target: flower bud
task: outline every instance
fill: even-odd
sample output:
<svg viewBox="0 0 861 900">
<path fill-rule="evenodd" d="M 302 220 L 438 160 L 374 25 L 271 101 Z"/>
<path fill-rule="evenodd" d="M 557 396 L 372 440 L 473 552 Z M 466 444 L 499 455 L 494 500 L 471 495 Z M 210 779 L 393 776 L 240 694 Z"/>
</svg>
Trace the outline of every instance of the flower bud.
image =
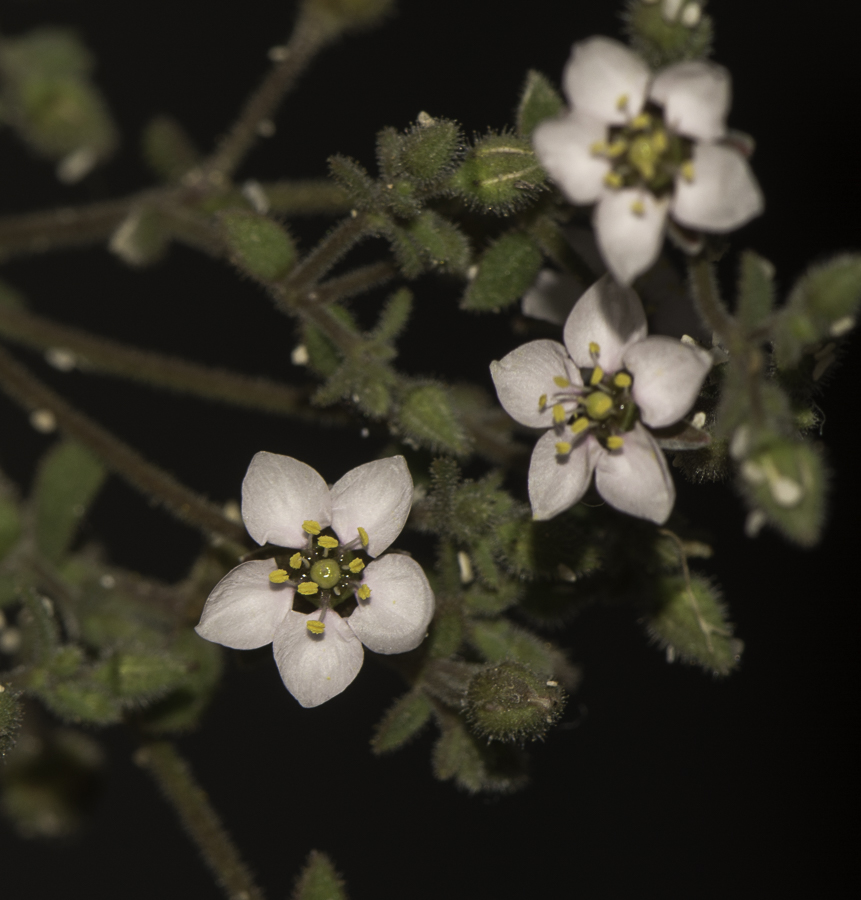
<svg viewBox="0 0 861 900">
<path fill-rule="evenodd" d="M 497 666 L 483 670 L 473 677 L 469 685 L 465 702 L 466 715 L 473 729 L 490 740 L 508 741 L 541 739 L 552 724 L 558 719 L 565 704 L 566 694 L 557 682 L 535 672 L 520 663 L 507 661 Z"/>
<path fill-rule="evenodd" d="M 660 68 L 679 61 L 707 57 L 712 43 L 713 31 L 711 19 L 702 12 L 703 3 L 693 2 L 683 4 L 682 0 L 664 0 L 660 3 L 653 0 L 629 0 L 624 16 L 626 29 L 633 48 L 642 55 L 653 68 Z"/>
<path fill-rule="evenodd" d="M 296 251 L 292 239 L 278 223 L 271 219 L 250 211 L 233 210 L 221 214 L 220 219 L 224 238 L 235 264 L 257 280 L 268 282 L 277 281 L 287 274 L 295 262 Z"/>
<path fill-rule="evenodd" d="M 503 235 L 484 252 L 478 264 L 476 275 L 469 285 L 461 303 L 461 308 L 479 311 L 496 311 L 518 300 L 535 281 L 542 263 L 542 255 L 531 236 L 521 232 L 510 232 Z"/>
</svg>

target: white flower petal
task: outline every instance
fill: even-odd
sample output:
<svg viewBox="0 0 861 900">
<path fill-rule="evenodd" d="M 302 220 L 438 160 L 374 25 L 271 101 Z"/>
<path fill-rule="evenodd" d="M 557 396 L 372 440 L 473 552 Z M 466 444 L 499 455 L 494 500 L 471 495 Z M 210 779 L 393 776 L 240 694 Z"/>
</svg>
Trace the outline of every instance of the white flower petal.
<svg viewBox="0 0 861 900">
<path fill-rule="evenodd" d="M 582 386 L 582 379 L 578 370 L 561 344 L 550 340 L 538 340 L 520 346 L 499 361 L 493 361 L 490 366 L 491 375 L 501 404 L 512 418 L 524 425 L 532 427 L 549 427 L 553 426 L 552 407 L 552 396 L 561 389 L 553 381 L 554 377 L 566 377 L 573 386 Z M 540 409 L 539 400 L 545 394 L 548 401 L 544 409 Z"/>
<path fill-rule="evenodd" d="M 675 423 L 691 409 L 712 363 L 711 355 L 705 351 L 664 336 L 652 336 L 629 348 L 624 355 L 624 365 L 633 376 L 632 395 L 640 410 L 642 422 L 651 427 L 660 428 Z"/>
<path fill-rule="evenodd" d="M 522 300 L 521 309 L 523 315 L 560 325 L 564 323 L 576 300 L 585 291 L 580 279 L 567 273 L 562 273 L 549 269 L 542 269 L 539 273 L 534 285 L 527 291 Z"/>
<path fill-rule="evenodd" d="M 306 615 L 291 610 L 275 634 L 273 649 L 276 662 L 283 681 L 288 690 L 303 707 L 316 707 L 340 693 L 354 680 L 362 665 L 364 652 L 361 643 L 343 619 L 331 610 L 324 618 L 325 630 L 321 635 L 313 635 L 306 627 L 308 620 L 319 620 L 320 610 Z"/>
<path fill-rule="evenodd" d="M 549 430 L 537 441 L 531 459 L 528 478 L 528 491 L 534 519 L 548 520 L 577 503 L 588 489 L 595 464 L 597 451 L 601 449 L 596 440 L 590 435 L 581 438 L 568 455 L 562 456 L 556 452 L 556 443 L 561 440 L 574 441 L 569 430 L 562 437 L 553 430 Z"/>
<path fill-rule="evenodd" d="M 572 202 L 579 204 L 590 204 L 595 202 L 601 194 L 604 177 L 610 169 L 610 164 L 606 158 L 596 156 L 591 149 L 595 143 L 605 141 L 607 136 L 607 126 L 593 117 L 575 112 L 542 122 L 536 129 L 533 136 L 533 145 L 538 158 L 552 179 Z"/>
<path fill-rule="evenodd" d="M 600 347 L 599 364 L 609 373 L 621 368 L 624 351 L 631 345 L 644 339 L 647 333 L 646 317 L 642 304 L 633 289 L 619 284 L 609 275 L 604 275 L 578 300 L 566 322 L 564 330 L 564 339 L 569 355 L 578 366 L 586 368 L 594 365 L 590 350 L 590 343 L 595 342 Z"/>
<path fill-rule="evenodd" d="M 272 642 L 277 627 L 291 607 L 295 589 L 285 583 L 279 585 L 269 582 L 269 573 L 278 568 L 274 560 L 244 562 L 232 570 L 213 589 L 206 602 L 196 632 L 205 639 L 235 649 L 254 649 Z"/>
<path fill-rule="evenodd" d="M 602 36 L 597 36 L 575 44 L 563 75 L 563 89 L 575 110 L 585 112 L 607 123 L 620 125 L 639 113 L 643 106 L 651 73 L 644 61 L 619 42 Z"/>
<path fill-rule="evenodd" d="M 628 284 L 636 277 L 650 268 L 658 256 L 662 245 L 668 202 L 665 198 L 658 199 L 648 191 L 632 188 L 606 191 L 594 209 L 593 222 L 600 250 L 609 270 L 620 283 Z"/>
<path fill-rule="evenodd" d="M 372 590 L 368 600 L 358 600 L 358 605 L 346 622 L 361 641 L 371 650 L 383 654 L 401 653 L 414 649 L 424 638 L 433 615 L 435 602 L 433 593 L 421 566 L 411 558 L 400 554 L 389 554 L 367 565 L 363 573 L 363 582 Z"/>
<path fill-rule="evenodd" d="M 675 489 L 664 455 L 650 434 L 641 424 L 637 423 L 633 430 L 623 435 L 625 445 L 619 450 L 611 452 L 602 450 L 595 468 L 596 488 L 606 501 L 620 511 L 661 524 L 668 518 L 675 500 Z"/>
<path fill-rule="evenodd" d="M 303 521 L 312 520 L 325 527 L 331 523 L 331 507 L 328 488 L 324 480 L 313 468 L 293 458 L 263 451 L 255 453 L 242 484 L 242 516 L 249 534 L 260 545 L 270 542 L 283 547 L 297 548 L 306 545 L 307 536 L 302 527 Z"/>
<path fill-rule="evenodd" d="M 726 129 L 725 122 L 730 104 L 731 83 L 728 71 L 717 64 L 701 61 L 687 61 L 670 66 L 662 71 L 655 77 L 650 90 L 650 98 L 664 107 L 664 119 L 668 126 L 677 133 L 703 141 L 714 141 L 724 136 Z"/>
<path fill-rule="evenodd" d="M 730 147 L 712 144 L 695 145 L 692 158 L 693 180 L 689 182 L 679 174 L 676 180 L 675 194 L 670 212 L 678 222 L 690 228 L 721 233 L 735 229 L 761 213 L 764 207 L 764 198 L 757 182 L 746 160 L 738 151 Z"/>
<path fill-rule="evenodd" d="M 413 493 L 413 482 L 404 457 L 395 456 L 364 464 L 346 473 L 331 489 L 332 526 L 342 543 L 347 544 L 359 539 L 359 526 L 366 531 L 369 539 L 367 551 L 370 556 L 378 556 L 395 540 L 402 530 L 411 509 Z"/>
</svg>

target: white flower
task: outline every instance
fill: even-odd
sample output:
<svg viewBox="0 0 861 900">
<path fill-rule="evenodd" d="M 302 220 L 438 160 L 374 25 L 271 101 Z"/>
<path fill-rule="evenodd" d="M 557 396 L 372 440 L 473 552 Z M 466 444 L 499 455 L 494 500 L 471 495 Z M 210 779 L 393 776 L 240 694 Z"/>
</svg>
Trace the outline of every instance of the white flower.
<svg viewBox="0 0 861 900">
<path fill-rule="evenodd" d="M 381 654 L 401 653 L 417 647 L 424 637 L 434 611 L 434 595 L 420 565 L 406 555 L 392 554 L 365 564 L 365 559 L 378 557 L 400 534 L 412 505 L 413 482 L 404 458 L 398 456 L 367 463 L 348 472 L 330 489 L 316 470 L 293 458 L 260 451 L 252 460 L 242 486 L 242 515 L 250 536 L 262 546 L 268 542 L 287 548 L 283 558 L 244 562 L 217 583 L 206 602 L 196 632 L 206 639 L 236 649 L 253 649 L 272 643 L 276 662 L 287 690 L 305 707 L 317 706 L 343 691 L 357 675 L 363 660 L 363 645 Z M 305 602 L 312 611 L 293 608 Z"/>
<path fill-rule="evenodd" d="M 650 267 L 660 253 L 667 216 L 691 230 L 721 233 L 731 231 L 761 213 L 765 201 L 743 154 L 729 142 L 725 121 L 730 101 L 730 76 L 723 67 L 704 61 L 688 61 L 671 65 L 653 76 L 645 62 L 621 43 L 600 36 L 575 44 L 564 72 L 563 87 L 573 110 L 539 125 L 532 139 L 538 158 L 568 198 L 576 204 L 596 204 L 593 216 L 599 246 L 611 272 L 620 283 L 627 284 Z"/>
<path fill-rule="evenodd" d="M 500 403 L 513 418 L 525 426 L 548 429 L 535 445 L 530 464 L 528 487 L 534 518 L 549 519 L 580 501 L 589 486 L 594 471 L 597 491 L 609 504 L 626 513 L 660 523 L 666 521 L 674 504 L 675 490 L 664 455 L 646 427 L 661 428 L 679 421 L 691 408 L 712 362 L 709 352 L 665 336 L 647 337 L 646 316 L 637 294 L 605 275 L 577 301 L 564 326 L 564 346 L 552 340 L 540 340 L 525 344 L 490 366 Z"/>
</svg>

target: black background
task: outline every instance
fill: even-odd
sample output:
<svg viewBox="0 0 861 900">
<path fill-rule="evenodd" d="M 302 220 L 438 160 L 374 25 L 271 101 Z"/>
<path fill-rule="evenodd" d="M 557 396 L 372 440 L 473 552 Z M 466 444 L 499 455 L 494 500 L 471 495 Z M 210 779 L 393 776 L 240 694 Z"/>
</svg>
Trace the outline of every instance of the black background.
<svg viewBox="0 0 861 900">
<path fill-rule="evenodd" d="M 744 512 L 728 487 L 679 485 L 679 507 L 695 521 L 715 527 L 716 572 L 747 648 L 740 671 L 724 682 L 664 661 L 624 610 L 591 609 L 559 636 L 586 675 L 560 727 L 533 751 L 534 782 L 515 797 L 471 798 L 431 778 L 428 735 L 393 757 L 375 760 L 366 749 L 372 726 L 401 687 L 391 673 L 367 664 L 352 688 L 319 709 L 302 711 L 282 687 L 274 665 L 230 671 L 201 731 L 180 743 L 270 897 L 284 897 L 310 848 L 328 850 L 344 872 L 353 898 L 575 896 L 584 898 L 782 896 L 788 887 L 830 898 L 849 896 L 846 879 L 856 844 L 857 713 L 846 697 L 857 673 L 858 593 L 848 574 L 858 541 L 857 356 L 849 353 L 821 403 L 832 470 L 831 518 L 822 550 L 800 551 L 766 532 L 753 543 L 742 536 Z M 240 176 L 267 178 L 325 175 L 327 155 L 346 152 L 373 168 L 374 133 L 384 125 L 407 126 L 421 110 L 458 119 L 468 133 L 508 124 L 527 68 L 559 78 L 572 41 L 595 33 L 618 34 L 615 3 L 537 1 L 510 3 L 408 2 L 385 28 L 330 48 L 315 62 L 278 117 L 278 133 L 252 153 Z M 849 3 L 821 2 L 792 17 L 783 3 L 715 3 L 717 59 L 732 70 L 735 100 L 729 123 L 757 138 L 754 167 L 766 197 L 766 214 L 733 238 L 733 247 L 751 246 L 775 263 L 784 290 L 813 258 L 858 245 L 857 102 L 858 63 Z M 46 22 L 75 24 L 98 55 L 100 82 L 120 123 L 125 143 L 117 159 L 73 189 L 58 186 L 47 163 L 34 161 L 10 133 L 0 134 L 0 204 L 16 212 L 117 195 L 148 183 L 136 147 L 141 128 L 152 114 L 170 112 L 208 149 L 266 68 L 265 49 L 283 40 L 292 18 L 291 3 L 253 0 L 227 5 L 159 0 L 137 5 L 81 0 L 4 0 L 0 26 L 9 35 Z M 135 274 L 100 248 L 8 263 L 1 276 L 24 291 L 38 312 L 140 345 L 243 371 L 301 381 L 288 356 L 296 340 L 262 294 L 227 268 L 177 247 L 163 266 Z M 39 900 L 59 892 L 93 898 L 220 897 L 169 809 L 130 760 L 133 743 L 117 728 L 105 734 L 110 753 L 103 799 L 82 838 L 54 845 L 23 842 L 3 826 L 0 836 L 0 889 L 5 900 Z M 74 401 L 190 485 L 220 502 L 236 495 L 249 458 L 259 449 L 294 455 L 316 466 L 330 482 L 379 449 L 356 432 L 345 439 L 282 421 L 75 373 L 60 376 L 23 351 L 21 356 Z M 405 337 L 402 360 L 408 371 L 478 378 L 490 387 L 486 365 L 518 342 L 504 322 L 454 316 L 458 288 L 429 279 L 418 286 L 418 312 Z M 113 561 L 168 578 L 180 578 L 199 544 L 197 538 L 112 478 L 89 519 L 92 534 L 106 536 Z M 26 487 L 34 462 L 50 441 L 28 428 L 24 414 L 0 396 L 0 465 Z M 326 225 L 313 222 L 295 229 L 307 247 Z"/>
</svg>

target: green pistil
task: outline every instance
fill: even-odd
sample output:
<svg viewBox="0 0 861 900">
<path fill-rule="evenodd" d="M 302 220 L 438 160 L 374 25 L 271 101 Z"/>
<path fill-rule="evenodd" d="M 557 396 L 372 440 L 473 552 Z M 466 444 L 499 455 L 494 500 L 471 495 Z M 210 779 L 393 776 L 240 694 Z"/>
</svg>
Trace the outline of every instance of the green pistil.
<svg viewBox="0 0 861 900">
<path fill-rule="evenodd" d="M 311 566 L 310 573 L 310 578 L 323 589 L 330 589 L 335 587 L 340 581 L 342 577 L 342 572 L 336 559 L 320 559 Z"/>
</svg>

